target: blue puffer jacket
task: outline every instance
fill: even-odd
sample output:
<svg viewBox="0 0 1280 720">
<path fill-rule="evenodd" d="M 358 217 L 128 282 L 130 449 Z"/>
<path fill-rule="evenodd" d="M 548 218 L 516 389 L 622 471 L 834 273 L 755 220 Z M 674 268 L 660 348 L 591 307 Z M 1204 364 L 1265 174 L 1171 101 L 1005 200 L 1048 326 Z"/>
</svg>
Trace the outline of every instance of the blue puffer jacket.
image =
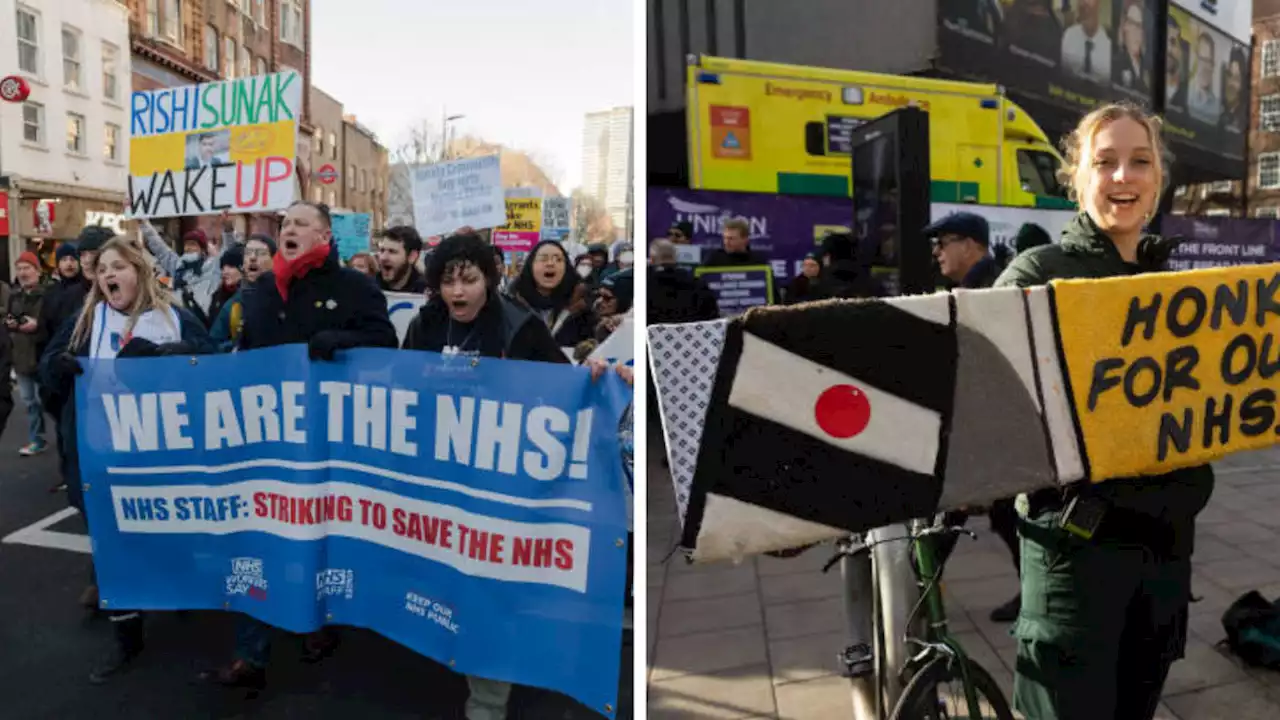
<svg viewBox="0 0 1280 720">
<path fill-rule="evenodd" d="M 75 377 L 59 371 L 56 359 L 66 351 L 82 359 L 89 356 L 89 343 L 87 339 L 77 347 L 69 347 L 77 318 L 74 314 L 62 324 L 41 357 L 38 372 L 39 382 L 49 389 L 48 397 L 57 405 L 59 412 L 55 413 L 63 441 L 60 448 L 60 470 L 67 487 L 68 503 L 84 514 L 83 493 L 79 463 L 76 420 Z M 179 316 L 182 343 L 189 346 L 193 354 L 213 354 L 219 352 L 203 325 L 190 311 L 175 307 Z"/>
</svg>

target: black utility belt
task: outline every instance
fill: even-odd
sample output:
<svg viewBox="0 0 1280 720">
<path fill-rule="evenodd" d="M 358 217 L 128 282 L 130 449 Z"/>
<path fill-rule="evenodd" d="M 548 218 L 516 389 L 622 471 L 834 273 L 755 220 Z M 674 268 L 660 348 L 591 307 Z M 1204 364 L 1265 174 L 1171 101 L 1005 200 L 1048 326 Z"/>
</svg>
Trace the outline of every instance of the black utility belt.
<svg viewBox="0 0 1280 720">
<path fill-rule="evenodd" d="M 1045 512 L 1057 512 L 1059 528 L 1085 541 L 1097 544 L 1126 544 L 1143 546 L 1160 556 L 1169 554 L 1175 545 L 1176 533 L 1173 525 L 1159 518 L 1127 508 L 1116 506 L 1106 499 L 1089 492 L 1063 492 L 1056 489 L 1033 494 L 1029 499 L 1028 517 L 1035 517 Z"/>
</svg>

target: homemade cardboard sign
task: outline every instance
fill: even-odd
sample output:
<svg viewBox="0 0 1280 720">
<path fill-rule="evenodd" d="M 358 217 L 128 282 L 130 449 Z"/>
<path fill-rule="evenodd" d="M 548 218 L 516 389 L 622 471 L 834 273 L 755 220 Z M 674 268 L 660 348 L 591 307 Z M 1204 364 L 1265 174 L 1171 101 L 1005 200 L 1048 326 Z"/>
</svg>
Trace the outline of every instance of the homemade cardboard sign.
<svg viewBox="0 0 1280 720">
<path fill-rule="evenodd" d="M 869 301 L 834 301 L 751 310 L 736 319 L 649 328 L 650 358 L 687 547 L 694 560 L 707 561 L 784 549 L 1057 485 L 1163 473 L 1277 443 L 1276 374 L 1280 372 L 1280 264 L 1057 283 L 1047 287 L 966 291 Z"/>
<path fill-rule="evenodd" d="M 132 93 L 130 103 L 130 144 L 127 218 L 146 218 L 269 211 L 286 208 L 295 200 L 295 164 L 297 153 L 297 122 L 302 106 L 302 80 L 295 71 Z"/>
</svg>

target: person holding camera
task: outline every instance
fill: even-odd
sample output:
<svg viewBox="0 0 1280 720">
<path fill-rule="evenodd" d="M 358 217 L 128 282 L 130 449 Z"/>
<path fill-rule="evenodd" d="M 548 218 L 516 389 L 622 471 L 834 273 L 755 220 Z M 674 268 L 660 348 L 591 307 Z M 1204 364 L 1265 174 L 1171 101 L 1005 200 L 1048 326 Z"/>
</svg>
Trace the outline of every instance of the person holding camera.
<svg viewBox="0 0 1280 720">
<path fill-rule="evenodd" d="M 16 377 L 19 393 L 28 415 L 28 442 L 18 450 L 21 456 L 34 456 L 48 449 L 45 437 L 44 412 L 40 398 L 36 376 L 39 358 L 38 349 L 43 343 L 44 329 L 39 322 L 45 287 L 41 283 L 40 261 L 32 251 L 26 251 L 19 255 L 15 265 L 18 282 L 12 291 L 6 305 L 5 326 L 10 337 L 12 368 Z"/>
</svg>

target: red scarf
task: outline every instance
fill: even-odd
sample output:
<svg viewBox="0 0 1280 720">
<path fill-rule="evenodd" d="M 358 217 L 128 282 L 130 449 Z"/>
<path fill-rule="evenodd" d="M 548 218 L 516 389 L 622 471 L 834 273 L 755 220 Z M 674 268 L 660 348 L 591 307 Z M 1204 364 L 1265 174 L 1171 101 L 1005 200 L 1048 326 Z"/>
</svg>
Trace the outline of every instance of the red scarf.
<svg viewBox="0 0 1280 720">
<path fill-rule="evenodd" d="M 283 301 L 287 302 L 288 288 L 293 281 L 306 276 L 311 270 L 323 266 L 330 254 L 330 243 L 324 243 L 313 247 L 305 253 L 297 257 L 292 261 L 286 260 L 282 253 L 277 253 L 273 261 L 273 270 L 276 286 Z"/>
</svg>

